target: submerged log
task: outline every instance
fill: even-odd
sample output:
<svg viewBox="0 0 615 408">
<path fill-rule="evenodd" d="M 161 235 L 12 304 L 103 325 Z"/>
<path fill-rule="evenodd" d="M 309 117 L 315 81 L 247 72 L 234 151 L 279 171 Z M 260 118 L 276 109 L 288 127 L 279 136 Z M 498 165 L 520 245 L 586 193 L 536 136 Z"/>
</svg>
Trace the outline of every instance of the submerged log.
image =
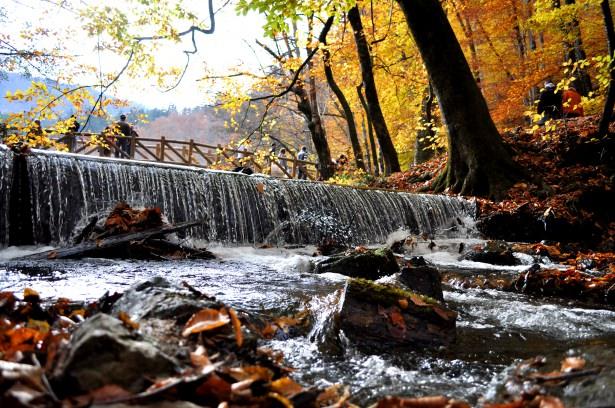
<svg viewBox="0 0 615 408">
<path fill-rule="evenodd" d="M 142 231 L 117 235 L 95 241 L 89 241 L 81 244 L 66 248 L 57 249 L 28 256 L 20 259 L 59 259 L 76 258 L 88 256 L 99 256 L 106 253 L 110 250 L 130 243 L 134 241 L 143 241 L 186 229 L 201 224 L 203 221 L 190 221 L 171 226 L 163 226 L 149 229 Z"/>
</svg>

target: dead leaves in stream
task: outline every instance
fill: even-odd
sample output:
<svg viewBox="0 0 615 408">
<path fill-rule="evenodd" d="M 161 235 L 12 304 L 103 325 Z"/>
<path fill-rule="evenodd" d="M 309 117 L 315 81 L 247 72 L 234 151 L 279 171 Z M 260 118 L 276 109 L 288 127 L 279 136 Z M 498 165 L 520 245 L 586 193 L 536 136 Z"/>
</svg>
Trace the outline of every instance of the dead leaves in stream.
<svg viewBox="0 0 615 408">
<path fill-rule="evenodd" d="M 0 292 L 0 393 L 0 407 L 50 407 L 77 408 L 115 403 L 146 404 L 161 400 L 168 401 L 189 401 L 200 406 L 239 407 L 346 407 L 350 396 L 348 389 L 339 385 L 305 388 L 287 375 L 292 371 L 280 365 L 280 357 L 270 350 L 256 347 L 255 341 L 246 342 L 243 323 L 235 310 L 227 307 L 203 309 L 193 314 L 183 327 L 176 327 L 178 338 L 188 357 L 183 369 L 173 377 L 152 379 L 149 386 L 136 394 L 114 384 L 109 384 L 83 395 L 66 395 L 58 399 L 46 378 L 59 349 L 67 344 L 72 332 L 84 318 L 98 312 L 101 307 L 109 310 L 108 300 L 117 298 L 107 296 L 94 304 L 86 306 L 62 299 L 44 309 L 36 292 L 28 289 L 21 300 L 12 293 Z M 287 329 L 304 318 L 278 318 L 274 324 L 278 330 Z M 140 325 L 132 320 L 128 314 L 120 312 L 118 316 L 124 326 L 134 331 L 140 330 Z"/>
</svg>

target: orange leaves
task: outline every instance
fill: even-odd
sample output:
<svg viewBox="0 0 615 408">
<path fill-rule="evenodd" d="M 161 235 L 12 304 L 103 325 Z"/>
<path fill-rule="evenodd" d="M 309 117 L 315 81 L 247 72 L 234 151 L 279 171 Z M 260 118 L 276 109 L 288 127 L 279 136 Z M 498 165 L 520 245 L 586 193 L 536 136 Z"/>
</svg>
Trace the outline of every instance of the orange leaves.
<svg viewBox="0 0 615 408">
<path fill-rule="evenodd" d="M 431 306 L 430 304 L 425 302 L 420 296 L 413 294 L 410 297 L 410 298 L 415 305 L 420 306 Z"/>
<path fill-rule="evenodd" d="M 243 334 L 241 330 L 241 322 L 240 322 L 234 309 L 230 308 L 228 310 L 231 320 L 236 340 L 237 346 L 241 347 L 243 343 Z"/>
<path fill-rule="evenodd" d="M 288 334 L 290 329 L 294 327 L 306 325 L 308 322 L 309 310 L 304 311 L 300 312 L 293 316 L 282 316 L 275 319 L 272 323 L 265 325 L 265 327 L 259 330 L 261 336 L 267 339 L 273 338 L 278 331 Z"/>
<path fill-rule="evenodd" d="M 204 309 L 194 314 L 187 322 L 182 332 L 182 336 L 187 337 L 192 334 L 198 333 L 210 330 L 212 330 L 230 323 L 230 318 L 226 310 L 223 308 L 219 310 L 213 309 Z"/>
<path fill-rule="evenodd" d="M 585 359 L 578 357 L 568 357 L 562 361 L 560 371 L 565 373 L 568 372 L 581 370 L 585 367 L 586 363 Z"/>
<path fill-rule="evenodd" d="M 271 387 L 270 385 L 271 390 L 277 393 L 286 397 L 291 397 L 296 394 L 302 391 L 303 387 L 298 384 L 293 380 L 287 377 L 284 377 L 277 380 L 271 382 Z"/>
<path fill-rule="evenodd" d="M 526 400 L 518 399 L 510 402 L 489 404 L 485 404 L 483 408 L 552 408 L 565 408 L 564 404 L 558 398 L 551 396 L 538 396 L 530 400 Z"/>
<path fill-rule="evenodd" d="M 118 319 L 122 322 L 124 326 L 132 330 L 138 330 L 139 326 L 139 324 L 133 321 L 128 314 L 121 310 L 118 314 Z"/>
<path fill-rule="evenodd" d="M 390 320 L 393 325 L 397 326 L 402 329 L 405 329 L 406 325 L 405 326 L 405 321 L 402 314 L 399 311 L 393 310 L 388 315 Z"/>
<path fill-rule="evenodd" d="M 223 307 L 218 310 L 210 308 L 204 309 L 192 315 L 191 317 L 185 325 L 181 335 L 187 337 L 193 334 L 214 330 L 227 325 L 231 323 L 237 346 L 240 347 L 243 345 L 243 335 L 240 321 L 235 311 L 231 308 L 227 309 Z"/>
<path fill-rule="evenodd" d="M 376 406 L 376 408 L 470 408 L 470 405 L 462 401 L 453 400 L 443 396 L 427 396 L 429 397 L 412 398 L 390 397 L 380 400 Z"/>
</svg>

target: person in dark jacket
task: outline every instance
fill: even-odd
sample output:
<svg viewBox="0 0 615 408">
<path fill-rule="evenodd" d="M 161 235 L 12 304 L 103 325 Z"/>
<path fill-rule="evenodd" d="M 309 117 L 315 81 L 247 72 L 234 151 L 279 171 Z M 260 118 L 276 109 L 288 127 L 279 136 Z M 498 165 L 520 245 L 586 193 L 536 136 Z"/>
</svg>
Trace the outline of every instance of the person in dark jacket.
<svg viewBox="0 0 615 408">
<path fill-rule="evenodd" d="M 562 117 L 562 96 L 560 92 L 556 92 L 556 87 L 551 80 L 546 80 L 545 86 L 540 95 L 537 109 L 537 113 L 543 115 L 537 124 L 542 125 L 548 120 L 553 119 L 558 119 Z"/>
<path fill-rule="evenodd" d="M 115 157 L 121 157 L 130 158 L 130 138 L 132 135 L 132 127 L 126 121 L 126 116 L 122 114 L 120 117 L 120 121 L 115 124 L 116 129 L 119 131 L 119 138 L 117 138 L 117 145 L 121 151 L 122 155 L 117 149 L 115 152 Z"/>
<path fill-rule="evenodd" d="M 68 134 L 67 132 L 69 151 L 73 152 L 76 150 L 77 146 L 76 134 L 80 128 L 80 124 L 77 120 L 75 115 L 73 113 L 69 119 Z"/>
</svg>

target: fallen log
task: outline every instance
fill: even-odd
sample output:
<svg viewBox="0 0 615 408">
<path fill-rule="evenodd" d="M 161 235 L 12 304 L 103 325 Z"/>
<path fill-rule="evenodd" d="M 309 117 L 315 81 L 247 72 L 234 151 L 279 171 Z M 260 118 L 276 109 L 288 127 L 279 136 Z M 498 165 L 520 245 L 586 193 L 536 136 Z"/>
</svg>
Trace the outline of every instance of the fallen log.
<svg viewBox="0 0 615 408">
<path fill-rule="evenodd" d="M 198 221 L 191 221 L 178 224 L 171 226 L 163 226 L 149 229 L 142 231 L 117 235 L 93 241 L 85 242 L 71 247 L 56 249 L 35 254 L 20 258 L 22 260 L 60 259 L 65 259 L 79 257 L 96 255 L 96 253 L 115 248 L 133 241 L 141 241 L 180 231 L 204 223 L 200 220 Z"/>
</svg>

